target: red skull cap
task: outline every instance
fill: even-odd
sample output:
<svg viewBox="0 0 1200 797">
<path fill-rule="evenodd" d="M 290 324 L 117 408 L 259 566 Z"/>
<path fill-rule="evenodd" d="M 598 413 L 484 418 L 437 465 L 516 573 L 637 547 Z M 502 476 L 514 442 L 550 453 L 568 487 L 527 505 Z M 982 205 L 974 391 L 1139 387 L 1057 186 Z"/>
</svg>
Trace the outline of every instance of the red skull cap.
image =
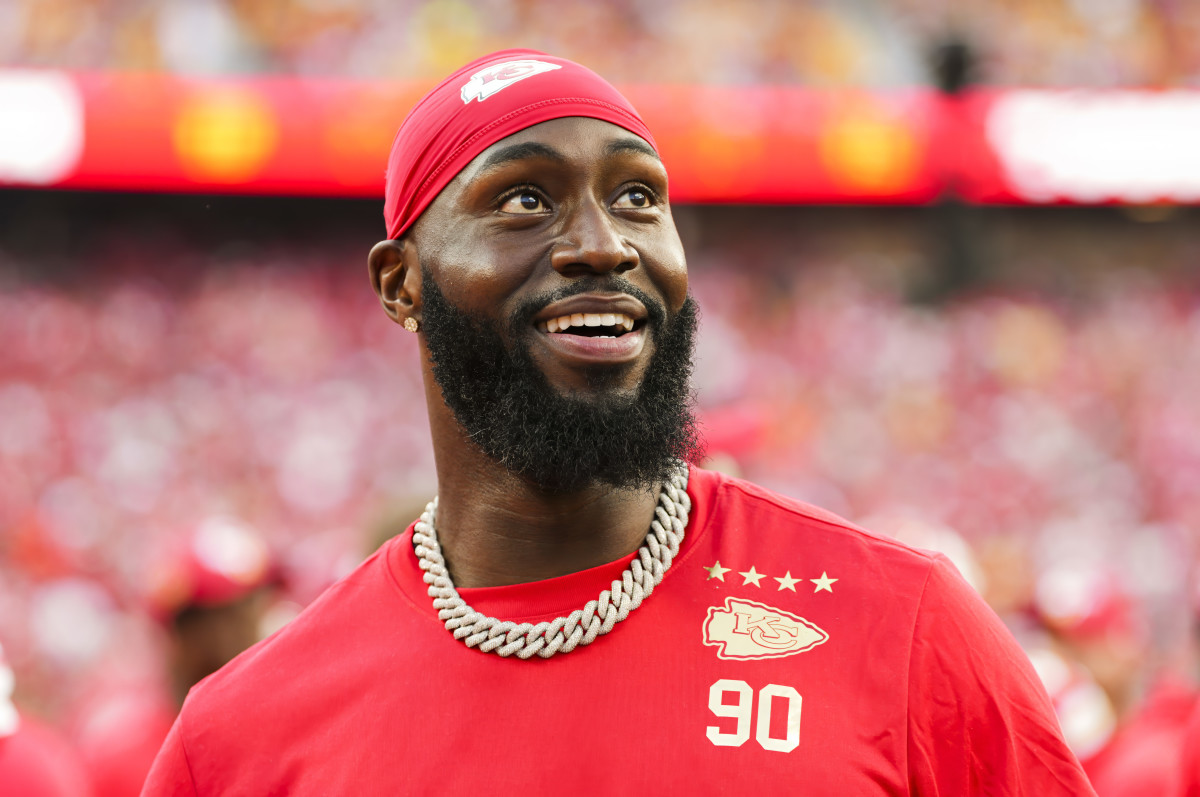
<svg viewBox="0 0 1200 797">
<path fill-rule="evenodd" d="M 444 80 L 417 103 L 401 125 L 393 142 L 386 175 L 384 215 L 389 239 L 399 238 L 452 180 L 475 157 L 501 139 L 539 123 L 562 117 L 588 117 L 610 122 L 635 134 L 657 149 L 650 132 L 632 105 L 606 80 L 579 64 L 533 50 L 513 49 L 492 53 L 469 63 Z"/>
</svg>

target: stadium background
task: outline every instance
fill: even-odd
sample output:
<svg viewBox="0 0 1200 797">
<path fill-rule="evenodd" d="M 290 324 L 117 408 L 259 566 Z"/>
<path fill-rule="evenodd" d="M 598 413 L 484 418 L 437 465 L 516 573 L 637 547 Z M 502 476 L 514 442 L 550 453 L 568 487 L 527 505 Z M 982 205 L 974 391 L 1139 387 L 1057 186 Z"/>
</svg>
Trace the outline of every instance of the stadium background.
<svg viewBox="0 0 1200 797">
<path fill-rule="evenodd" d="M 207 0 L 167 4 L 118 0 L 11 0 L 0 5 L 0 129 L 0 244 L 0 643 L 16 676 L 18 708 L 75 735 L 82 706 L 112 685 L 160 682 L 166 662 L 159 610 L 179 547 L 207 522 L 250 529 L 265 541 L 284 581 L 272 622 L 279 623 L 414 517 L 435 487 L 414 339 L 387 322 L 366 282 L 365 253 L 381 236 L 380 161 L 339 184 L 309 172 L 257 174 L 244 158 L 264 137 L 220 138 L 259 111 L 183 133 L 167 99 L 137 115 L 138 86 L 170 95 L 196 87 L 288 98 L 320 84 L 328 95 L 384 86 L 410 96 L 471 57 L 501 46 L 529 46 L 576 59 L 689 123 L 667 134 L 685 187 L 676 211 L 703 316 L 696 383 L 711 464 L 909 541 L 947 551 L 1040 661 L 1080 755 L 1095 753 L 1146 701 L 1165 673 L 1190 684 L 1198 593 L 1193 572 L 1200 517 L 1200 241 L 1194 158 L 1153 170 L 1154 140 L 1111 151 L 1148 167 L 1105 172 L 1100 189 L 1069 170 L 1031 185 L 978 115 L 1011 97 L 1104 98 L 1183 97 L 1200 81 L 1200 3 L 1121 0 L 698 2 Z M 105 162 L 85 147 L 71 164 L 30 168 L 13 108 L 14 87 L 48 78 L 80 85 L 87 119 L 115 126 Z M 771 121 L 746 122 L 746 97 L 762 116 L 764 103 L 811 102 L 816 110 L 799 122 L 797 157 L 821 162 L 826 175 L 779 184 L 741 155 L 767 152 L 770 167 L 791 135 Z M 144 169 L 135 136 L 160 134 L 172 126 L 178 158 L 156 175 Z M 385 146 L 407 107 L 370 108 Z M 305 127 L 304 107 L 294 106 L 289 124 Z"/>
</svg>

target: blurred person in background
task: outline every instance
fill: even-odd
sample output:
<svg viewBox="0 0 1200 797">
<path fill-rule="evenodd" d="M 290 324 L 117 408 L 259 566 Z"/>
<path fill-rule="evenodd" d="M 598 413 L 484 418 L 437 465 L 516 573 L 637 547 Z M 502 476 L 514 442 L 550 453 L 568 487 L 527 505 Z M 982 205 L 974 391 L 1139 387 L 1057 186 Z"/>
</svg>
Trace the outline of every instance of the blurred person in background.
<svg viewBox="0 0 1200 797">
<path fill-rule="evenodd" d="M 1178 778 L 1178 788 L 1175 793 L 1182 797 L 1200 797 L 1200 702 L 1196 702 L 1183 727 L 1179 742 L 1176 777 Z"/>
<path fill-rule="evenodd" d="M 162 570 L 153 599 L 154 613 L 163 619 L 170 636 L 169 670 L 172 702 L 180 707 L 191 687 L 219 669 L 240 653 L 261 639 L 263 624 L 278 584 L 275 559 L 264 541 L 253 529 L 234 519 L 219 517 L 203 521 L 190 537 L 184 551 L 173 558 L 172 564 Z"/>
<path fill-rule="evenodd" d="M 1123 721 L 1105 747 L 1084 762 L 1085 768 L 1099 797 L 1172 797 L 1179 794 L 1182 785 L 1180 763 L 1185 747 L 1185 732 L 1197 702 L 1196 686 L 1177 677 L 1167 677 L 1159 680 Z"/>
<path fill-rule="evenodd" d="M 1153 686 L 1140 710 L 1133 719 L 1127 742 L 1114 753 L 1104 772 L 1096 774 L 1098 784 L 1122 778 L 1143 788 L 1111 792 L 1118 797 L 1125 794 L 1149 797 L 1153 794 L 1165 794 L 1174 797 L 1200 797 L 1200 690 L 1195 686 L 1200 680 L 1200 590 L 1193 582 L 1191 626 L 1183 663 L 1177 670 L 1166 672 Z"/>
<path fill-rule="evenodd" d="M 1050 696 L 1067 742 L 1088 771 L 1088 761 L 1109 743 L 1118 726 L 1119 718 L 1111 695 L 1072 648 L 1061 640 L 1062 630 L 1083 625 L 1083 617 L 1062 618 L 1056 630 L 1048 621 L 1045 609 L 1039 609 L 1038 584 L 1042 575 L 1035 563 L 1028 536 L 1017 534 L 998 534 L 980 542 L 977 547 L 977 559 L 982 575 L 982 593 L 985 600 L 1009 628 L 1028 655 Z M 1123 680 L 1120 685 L 1123 694 L 1131 685 Z"/>
<path fill-rule="evenodd" d="M 1014 640 L 945 558 L 863 531 L 822 510 L 684 463 L 697 444 L 688 383 L 696 312 L 653 138 L 632 106 L 602 78 L 573 62 L 528 50 L 497 52 L 462 67 L 420 101 L 399 129 L 389 164 L 385 208 L 389 235 L 368 256 L 372 282 L 388 316 L 418 337 L 440 492 L 419 520 L 322 596 L 285 629 L 192 690 L 148 779 L 145 794 L 482 792 L 510 782 L 545 792 L 624 792 L 652 788 L 683 792 L 803 790 L 816 793 L 1079 795 L 1092 793 L 1076 760 L 1062 740 L 1046 693 Z"/>
<path fill-rule="evenodd" d="M 92 797 L 84 767 L 73 747 L 54 730 L 20 713 L 14 704 L 15 677 L 0 646 L 0 794 L 16 797 Z"/>
<path fill-rule="evenodd" d="M 163 679 L 155 683 L 101 684 L 84 704 L 73 724 L 73 738 L 82 756 L 95 797 L 127 797 L 140 793 L 152 763 L 190 689 L 262 638 L 277 586 L 276 559 L 256 531 L 232 518 L 214 517 L 201 522 L 184 540 L 182 545 L 166 553 L 151 573 L 146 610 L 164 629 L 167 641 Z"/>
<path fill-rule="evenodd" d="M 1102 745 L 1076 751 L 1099 797 L 1156 797 L 1177 795 L 1180 788 L 1180 762 L 1186 725 L 1197 702 L 1193 652 L 1188 651 L 1183 664 L 1154 664 L 1154 647 L 1145 608 L 1121 583 L 1118 574 L 1064 565 L 1041 574 L 1035 602 L 1037 615 L 1053 637 L 1056 651 L 1068 662 L 1082 668 L 1102 689 L 1116 721 Z M 1064 708 L 1078 710 L 1078 701 Z M 1070 719 L 1062 716 L 1066 728 Z"/>
<path fill-rule="evenodd" d="M 1146 686 L 1143 680 L 1152 652 L 1152 641 L 1144 610 L 1130 593 L 1120 585 L 1117 574 L 1090 568 L 1077 568 L 1068 564 L 1039 573 L 1033 608 L 1038 622 L 1051 633 L 1057 646 L 1069 659 L 1081 663 L 1104 690 L 1120 722 L 1136 710 Z"/>
</svg>

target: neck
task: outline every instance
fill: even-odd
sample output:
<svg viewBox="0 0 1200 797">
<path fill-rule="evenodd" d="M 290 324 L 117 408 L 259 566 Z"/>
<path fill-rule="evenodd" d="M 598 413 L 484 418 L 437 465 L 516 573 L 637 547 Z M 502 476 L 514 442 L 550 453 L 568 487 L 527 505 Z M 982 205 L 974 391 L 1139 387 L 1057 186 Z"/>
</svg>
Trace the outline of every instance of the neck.
<svg viewBox="0 0 1200 797">
<path fill-rule="evenodd" d="M 561 576 L 614 561 L 638 549 L 648 532 L 658 498 L 658 485 L 644 490 L 620 490 L 601 484 L 570 493 L 546 492 L 486 460 L 466 467 L 460 458 L 444 467 L 439 457 L 439 501 L 436 524 L 447 567 L 456 586 L 464 588 L 515 584 Z"/>
<path fill-rule="evenodd" d="M 561 576 L 611 562 L 637 550 L 649 530 L 660 488 L 657 484 L 640 489 L 618 489 L 598 483 L 574 492 L 548 492 L 513 474 L 484 455 L 467 438 L 441 398 L 431 379 L 427 379 L 431 427 L 437 467 L 439 500 L 436 527 L 448 570 L 456 586 L 463 588 L 510 585 Z"/>
</svg>

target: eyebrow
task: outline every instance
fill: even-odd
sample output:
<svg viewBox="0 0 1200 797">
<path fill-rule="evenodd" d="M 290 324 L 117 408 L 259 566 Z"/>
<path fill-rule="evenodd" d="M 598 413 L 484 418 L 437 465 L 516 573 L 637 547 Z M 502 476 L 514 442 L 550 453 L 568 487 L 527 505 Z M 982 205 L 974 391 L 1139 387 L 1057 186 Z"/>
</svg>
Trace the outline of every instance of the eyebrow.
<svg viewBox="0 0 1200 797">
<path fill-rule="evenodd" d="M 610 142 L 605 149 L 606 155 L 617 155 L 630 152 L 642 154 L 650 157 L 657 161 L 661 161 L 659 154 L 647 143 L 640 139 L 628 138 Z"/>
<path fill-rule="evenodd" d="M 561 163 L 566 161 L 565 156 L 550 146 L 536 142 L 526 142 L 501 148 L 490 154 L 480 167 L 479 172 L 487 172 L 511 162 L 538 157 L 553 160 Z M 605 155 L 614 156 L 632 152 L 644 155 L 660 161 L 658 153 L 647 143 L 639 139 L 628 138 L 610 142 L 605 148 Z"/>
<path fill-rule="evenodd" d="M 545 158 L 560 162 L 565 162 L 566 158 L 556 150 L 546 145 L 535 142 L 526 142 L 501 148 L 490 154 L 480 167 L 480 172 L 490 171 L 502 165 L 515 161 L 538 157 Z"/>
</svg>

